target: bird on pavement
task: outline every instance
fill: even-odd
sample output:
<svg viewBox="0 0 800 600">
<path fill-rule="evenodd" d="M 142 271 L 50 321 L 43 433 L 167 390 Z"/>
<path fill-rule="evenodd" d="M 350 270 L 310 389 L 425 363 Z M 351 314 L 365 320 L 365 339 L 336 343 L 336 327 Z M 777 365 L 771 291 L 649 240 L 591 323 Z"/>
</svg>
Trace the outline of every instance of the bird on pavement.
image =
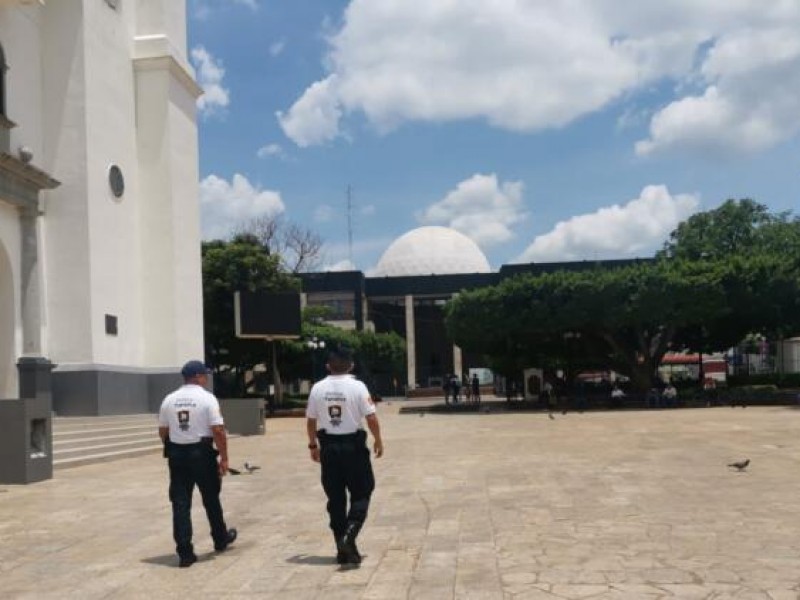
<svg viewBox="0 0 800 600">
<path fill-rule="evenodd" d="M 552 413 L 548 413 L 548 416 L 550 420 L 555 420 L 555 418 Z"/>
<path fill-rule="evenodd" d="M 750 463 L 750 459 L 746 459 L 741 461 L 740 461 L 729 464 L 728 463 L 728 467 L 736 468 L 739 472 L 743 471 L 747 468 Z"/>
<path fill-rule="evenodd" d="M 242 472 L 229 466 L 228 471 L 231 475 L 240 475 L 241 473 Z"/>
<path fill-rule="evenodd" d="M 255 471 L 261 468 L 260 466 L 253 464 L 250 463 L 246 461 L 244 464 L 244 468 L 247 472 L 251 474 Z"/>
</svg>

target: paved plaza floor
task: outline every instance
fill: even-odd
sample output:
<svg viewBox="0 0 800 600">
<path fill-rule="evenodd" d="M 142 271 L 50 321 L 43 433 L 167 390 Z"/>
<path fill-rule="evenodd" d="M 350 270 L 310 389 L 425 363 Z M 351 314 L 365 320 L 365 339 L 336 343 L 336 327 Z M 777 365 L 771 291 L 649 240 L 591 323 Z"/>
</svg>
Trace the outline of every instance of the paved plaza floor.
<svg viewBox="0 0 800 600">
<path fill-rule="evenodd" d="M 573 413 L 550 420 L 546 413 L 506 413 L 499 410 L 476 414 L 399 414 L 398 409 L 414 403 L 396 400 L 379 405 L 387 455 L 374 461 L 377 487 L 368 521 L 359 542 L 365 560 L 360 568 L 345 570 L 335 566 L 317 465 L 308 460 L 303 419 L 269 419 L 266 435 L 231 439 L 232 467 L 249 460 L 262 466 L 255 474 L 226 477 L 222 498 L 229 525 L 239 528 L 239 540 L 228 552 L 214 555 L 199 497 L 194 508 L 195 546 L 201 560 L 189 569 L 178 569 L 173 549 L 165 461 L 158 455 L 57 471 L 54 480 L 26 486 L 0 486 L 0 598 L 137 598 L 404 599 L 576 599 L 580 598 L 797 600 L 800 593 L 800 411 L 789 407 Z M 741 473 L 725 465 L 746 457 L 753 462 Z"/>
</svg>

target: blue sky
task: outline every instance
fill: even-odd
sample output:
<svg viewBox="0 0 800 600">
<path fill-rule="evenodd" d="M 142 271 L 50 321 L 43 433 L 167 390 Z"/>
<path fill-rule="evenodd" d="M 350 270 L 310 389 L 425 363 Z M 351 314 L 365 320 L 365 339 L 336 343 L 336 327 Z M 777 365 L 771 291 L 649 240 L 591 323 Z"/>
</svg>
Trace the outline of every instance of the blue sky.
<svg viewBox="0 0 800 600">
<path fill-rule="evenodd" d="M 728 198 L 751 197 L 777 211 L 798 210 L 800 195 L 800 3 L 795 0 L 662 0 L 658 3 L 617 0 L 403 0 L 187 0 L 189 55 L 205 94 L 198 102 L 203 236 L 223 237 L 260 215 L 278 215 L 318 233 L 325 241 L 322 266 L 333 269 L 353 267 L 369 272 L 393 239 L 421 225 L 451 226 L 475 240 L 495 269 L 504 263 L 651 256 L 678 223 L 696 211 L 713 208 Z M 353 264 L 349 262 L 346 187 L 352 186 Z"/>
</svg>

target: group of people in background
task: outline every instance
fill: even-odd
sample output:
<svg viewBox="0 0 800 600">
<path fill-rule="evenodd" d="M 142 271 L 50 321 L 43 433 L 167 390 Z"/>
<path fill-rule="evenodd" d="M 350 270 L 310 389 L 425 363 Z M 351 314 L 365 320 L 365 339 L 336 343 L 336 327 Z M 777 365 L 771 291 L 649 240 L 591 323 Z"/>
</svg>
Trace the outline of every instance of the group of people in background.
<svg viewBox="0 0 800 600">
<path fill-rule="evenodd" d="M 471 378 L 466 373 L 463 377 L 463 380 L 454 374 L 448 374 L 444 379 L 442 386 L 444 391 L 445 403 L 449 404 L 452 399 L 452 403 L 458 403 L 461 399 L 462 390 L 466 402 L 474 402 L 479 403 L 481 399 L 480 388 L 480 382 L 477 374 L 473 374 Z"/>
</svg>

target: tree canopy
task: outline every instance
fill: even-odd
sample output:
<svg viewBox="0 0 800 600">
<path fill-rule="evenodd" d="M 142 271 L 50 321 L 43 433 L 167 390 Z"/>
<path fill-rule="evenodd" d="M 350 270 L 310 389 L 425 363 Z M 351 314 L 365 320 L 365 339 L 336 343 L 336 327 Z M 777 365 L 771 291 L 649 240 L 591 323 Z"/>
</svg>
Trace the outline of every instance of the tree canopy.
<svg viewBox="0 0 800 600">
<path fill-rule="evenodd" d="M 202 250 L 204 321 L 207 359 L 215 370 L 215 384 L 225 393 L 243 393 L 241 373 L 265 361 L 266 345 L 260 340 L 239 339 L 235 337 L 233 296 L 235 291 L 243 290 L 254 291 L 258 290 L 275 292 L 300 291 L 300 281 L 282 271 L 279 256 L 270 254 L 253 235 L 239 235 L 228 241 L 217 240 L 203 243 Z M 224 364 L 227 372 L 223 374 L 220 368 Z"/>
<path fill-rule="evenodd" d="M 775 250 L 781 247 L 800 250 L 800 223 L 786 215 L 770 215 L 762 205 L 746 200 L 726 202 L 718 209 L 693 216 L 677 228 L 656 260 L 626 266 L 519 276 L 502 282 L 495 287 L 463 292 L 446 306 L 446 323 L 451 337 L 464 349 L 487 354 L 500 369 L 517 373 L 523 366 L 564 366 L 567 359 L 616 370 L 630 377 L 637 388 L 648 388 L 665 353 L 669 350 L 723 350 L 754 331 L 774 336 L 800 331 L 800 251 L 788 256 Z"/>
</svg>

